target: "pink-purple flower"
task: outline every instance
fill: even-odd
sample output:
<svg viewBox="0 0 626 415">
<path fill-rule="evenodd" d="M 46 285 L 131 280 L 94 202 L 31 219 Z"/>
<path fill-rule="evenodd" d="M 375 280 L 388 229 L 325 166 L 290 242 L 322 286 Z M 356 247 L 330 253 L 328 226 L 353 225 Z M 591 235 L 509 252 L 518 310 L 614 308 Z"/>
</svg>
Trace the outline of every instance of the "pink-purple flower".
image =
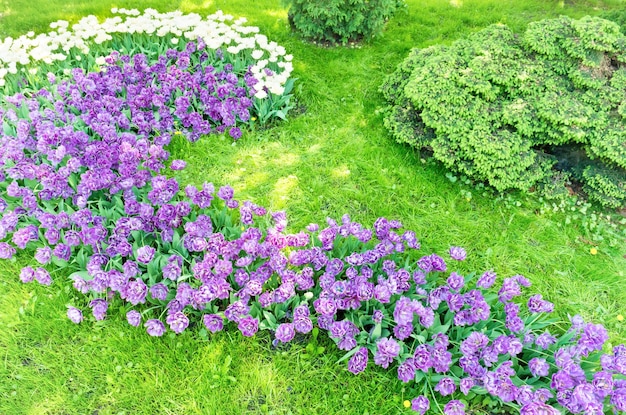
<svg viewBox="0 0 626 415">
<path fill-rule="evenodd" d="M 52 284 L 52 279 L 49 272 L 46 269 L 39 267 L 34 271 L 34 277 L 37 282 L 43 285 L 44 285 L 48 286 Z"/>
<path fill-rule="evenodd" d="M 189 324 L 189 320 L 187 316 L 183 313 L 181 311 L 172 313 L 167 316 L 166 321 L 170 327 L 173 332 L 178 334 L 183 332 L 187 328 Z"/>
<path fill-rule="evenodd" d="M 411 400 L 411 406 L 412 410 L 420 414 L 420 415 L 424 415 L 429 409 L 430 407 L 430 403 L 429 399 L 425 396 L 421 395 Z"/>
<path fill-rule="evenodd" d="M 170 167 L 171 169 L 176 171 L 181 170 L 182 170 L 186 167 L 186 163 L 184 160 L 176 159 L 171 162 Z"/>
<path fill-rule="evenodd" d="M 146 328 L 147 333 L 151 336 L 158 337 L 162 336 L 165 332 L 166 329 L 164 323 L 159 320 L 155 319 L 151 319 L 146 321 L 144 325 Z"/>
<path fill-rule="evenodd" d="M 528 366 L 531 372 L 535 377 L 546 376 L 548 375 L 550 367 L 545 358 L 534 357 L 529 361 Z"/>
<path fill-rule="evenodd" d="M 520 411 L 520 415 L 559 415 L 562 413 L 558 409 L 550 405 L 540 402 L 532 402 L 521 407 Z"/>
<path fill-rule="evenodd" d="M 456 384 L 455 384 L 454 380 L 449 377 L 443 377 L 438 383 L 435 387 L 434 389 L 439 392 L 442 396 L 446 396 L 451 394 L 455 392 L 456 388 Z"/>
<path fill-rule="evenodd" d="M 366 347 L 361 347 L 350 359 L 348 363 L 348 370 L 354 374 L 358 374 L 366 369 L 368 361 L 368 351 Z"/>
<path fill-rule="evenodd" d="M 82 322 L 83 320 L 83 315 L 81 310 L 74 307 L 70 306 L 67 311 L 67 315 L 68 317 L 73 323 L 78 324 Z"/>
<path fill-rule="evenodd" d="M 133 305 L 145 302 L 148 289 L 145 283 L 140 279 L 134 279 L 128 282 L 121 293 L 123 298 L 125 299 Z"/>
<path fill-rule="evenodd" d="M 527 304 L 528 308 L 531 313 L 550 313 L 553 311 L 554 307 L 553 303 L 543 300 L 542 294 L 537 294 L 530 297 Z"/>
<path fill-rule="evenodd" d="M 151 297 L 157 300 L 164 300 L 167 298 L 169 290 L 167 286 L 165 284 L 161 283 L 157 283 L 153 285 L 149 289 Z"/>
<path fill-rule="evenodd" d="M 461 247 L 456 246 L 452 246 L 449 250 L 450 257 L 455 260 L 460 261 L 461 261 L 465 260 L 467 255 L 465 249 Z"/>
<path fill-rule="evenodd" d="M 403 363 L 398 366 L 398 377 L 401 381 L 406 383 L 415 380 L 415 367 L 413 358 L 407 358 Z"/>
<path fill-rule="evenodd" d="M 293 339 L 295 335 L 295 331 L 293 323 L 283 323 L 278 325 L 275 334 L 276 339 L 283 343 L 287 343 Z"/>
<path fill-rule="evenodd" d="M 22 268 L 20 272 L 20 279 L 23 283 L 27 283 L 32 282 L 35 278 L 35 270 L 31 267 L 29 266 L 25 266 L 27 267 Z"/>
<path fill-rule="evenodd" d="M 377 350 L 374 359 L 375 363 L 383 368 L 387 368 L 392 361 L 397 357 L 400 351 L 400 345 L 392 338 L 380 338 L 377 343 Z"/>
<path fill-rule="evenodd" d="M 108 307 L 108 302 L 104 299 L 98 298 L 91 301 L 89 305 L 92 309 L 92 314 L 96 320 L 105 320 L 106 314 Z"/>
<path fill-rule="evenodd" d="M 156 250 L 156 249 L 149 246 L 143 246 L 137 249 L 136 258 L 137 262 L 144 264 L 147 264 L 151 262 L 155 254 Z"/>
<path fill-rule="evenodd" d="M 6 242 L 0 242 L 0 259 L 11 259 L 16 252 L 15 248 Z"/>
<path fill-rule="evenodd" d="M 223 319 L 220 315 L 216 314 L 207 314 L 203 316 L 203 321 L 206 328 L 213 333 L 223 330 Z"/>
<path fill-rule="evenodd" d="M 134 310 L 131 310 L 126 313 L 126 318 L 128 323 L 132 326 L 137 327 L 140 325 L 141 321 L 141 315 L 138 311 Z"/>
<path fill-rule="evenodd" d="M 307 317 L 304 317 L 300 318 L 295 318 L 293 322 L 295 331 L 299 333 L 305 334 L 311 332 L 313 329 L 313 325 L 312 321 L 308 318 Z"/>
<path fill-rule="evenodd" d="M 255 318 L 251 316 L 247 316 L 240 320 L 238 324 L 238 328 L 243 335 L 247 337 L 252 337 L 258 331 L 259 321 Z"/>
<path fill-rule="evenodd" d="M 458 400 L 450 400 L 444 407 L 444 414 L 447 415 L 464 415 L 465 413 L 465 404 L 462 402 Z"/>
</svg>

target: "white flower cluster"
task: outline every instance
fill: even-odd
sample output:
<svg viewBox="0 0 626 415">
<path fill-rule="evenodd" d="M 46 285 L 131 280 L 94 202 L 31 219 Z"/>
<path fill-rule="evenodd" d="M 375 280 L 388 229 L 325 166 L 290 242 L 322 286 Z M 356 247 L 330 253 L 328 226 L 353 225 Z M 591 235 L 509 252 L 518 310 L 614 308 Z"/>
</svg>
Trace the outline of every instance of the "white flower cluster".
<svg viewBox="0 0 626 415">
<path fill-rule="evenodd" d="M 15 39 L 8 37 L 0 42 L 0 87 L 5 85 L 5 76 L 9 73 L 14 74 L 23 66 L 36 65 L 42 62 L 48 64 L 66 59 L 70 50 L 75 49 L 84 54 L 88 54 L 93 43 L 99 44 L 112 39 L 113 34 L 142 34 L 162 37 L 173 34 L 171 41 L 174 45 L 179 41 L 178 37 L 183 37 L 190 41 L 200 38 L 206 43 L 207 47 L 215 50 L 223 48 L 231 54 L 250 53 L 256 62 L 251 70 L 260 83 L 255 86 L 257 92 L 256 97 L 263 100 L 267 95 L 266 90 L 274 94 L 281 95 L 293 68 L 291 55 L 286 54 L 285 48 L 259 34 L 259 27 L 245 26 L 246 18 L 240 18 L 228 24 L 234 18 L 219 11 L 204 19 L 196 13 L 185 14 L 180 11 L 161 13 L 153 9 L 146 9 L 143 14 L 136 10 L 119 9 L 115 8 L 111 12 L 117 16 L 106 19 L 101 24 L 93 14 L 83 18 L 70 28 L 68 22 L 61 20 L 50 24 L 52 31 L 37 36 L 32 32 Z M 102 62 L 104 57 L 98 57 L 95 62 Z M 271 61 L 273 69 L 268 68 Z"/>
</svg>

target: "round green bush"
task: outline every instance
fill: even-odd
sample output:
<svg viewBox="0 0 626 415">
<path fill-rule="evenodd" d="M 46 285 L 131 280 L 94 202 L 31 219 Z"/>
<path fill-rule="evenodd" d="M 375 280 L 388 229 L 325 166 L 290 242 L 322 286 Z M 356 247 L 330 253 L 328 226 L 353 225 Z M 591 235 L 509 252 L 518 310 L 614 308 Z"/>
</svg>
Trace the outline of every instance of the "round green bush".
<svg viewBox="0 0 626 415">
<path fill-rule="evenodd" d="M 425 49 L 414 49 L 382 86 L 382 91 L 390 103 L 383 122 L 397 140 L 419 148 L 431 149 L 434 157 L 450 169 L 489 184 L 499 191 L 512 190 L 548 189 L 553 192 L 563 188 L 564 178 L 579 181 L 590 199 L 608 207 L 618 207 L 626 205 L 626 37 L 615 22 L 588 16 L 578 20 L 563 17 L 531 23 L 524 34 L 517 35 L 504 25 L 493 25 L 450 46 L 436 46 Z"/>
<path fill-rule="evenodd" d="M 382 32 L 385 23 L 395 12 L 398 8 L 404 5 L 403 0 L 288 0 L 289 8 L 289 19 L 293 29 L 307 39 L 334 44 L 340 43 L 345 44 L 352 41 L 368 40 Z"/>
</svg>

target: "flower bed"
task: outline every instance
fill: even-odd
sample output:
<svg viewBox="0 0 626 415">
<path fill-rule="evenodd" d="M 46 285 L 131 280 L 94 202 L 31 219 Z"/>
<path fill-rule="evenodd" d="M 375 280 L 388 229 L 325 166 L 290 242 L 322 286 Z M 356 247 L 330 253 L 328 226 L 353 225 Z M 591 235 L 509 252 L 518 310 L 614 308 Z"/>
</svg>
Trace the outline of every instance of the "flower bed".
<svg viewBox="0 0 626 415">
<path fill-rule="evenodd" d="M 47 74 L 51 72 L 57 77 L 68 76 L 77 66 L 87 72 L 99 71 L 112 50 L 118 51 L 121 55 L 141 53 L 146 55 L 148 62 L 154 62 L 173 48 L 182 53 L 189 41 L 200 41 L 209 61 L 232 65 L 231 70 L 239 76 L 250 75 L 255 79 L 252 110 L 261 125 L 275 118 L 285 119 L 290 107 L 290 93 L 293 86 L 291 55 L 286 54 L 286 49 L 259 33 L 259 28 L 245 25 L 247 19 L 243 18 L 232 21 L 233 17 L 220 12 L 210 15 L 205 19 L 196 13 L 185 14 L 178 12 L 160 13 L 153 9 L 146 9 L 143 14 L 136 10 L 113 9 L 112 12 L 118 15 L 99 22 L 96 16 L 89 15 L 70 27 L 67 21 L 58 21 L 51 24 L 52 32 L 36 35 L 32 31 L 15 39 L 7 38 L 0 42 L 0 91 L 6 95 L 27 90 L 36 91 L 47 85 Z M 155 36 L 159 38 L 159 42 L 154 42 Z"/>
<path fill-rule="evenodd" d="M 246 124 L 258 81 L 251 68 L 242 77 L 201 39 L 152 60 L 144 54 L 109 54 L 98 73 L 75 68 L 66 79 L 49 78 L 52 84 L 36 93 L 7 96 L 0 112 L 3 128 L 0 140 L 1 185 L 0 258 L 11 259 L 18 249 L 33 253 L 38 265 L 22 268 L 20 280 L 50 285 L 67 275 L 97 321 L 107 317 L 109 303 L 124 304 L 128 324 L 144 327 L 149 335 L 161 336 L 168 330 L 180 334 L 193 321 L 201 321 L 211 333 L 233 324 L 245 336 L 252 336 L 259 330 L 273 330 L 277 342 L 287 342 L 318 327 L 326 331 L 345 355 L 351 373 L 363 372 L 372 358 L 375 365 L 394 369 L 416 396 L 411 405 L 419 414 L 437 408 L 447 414 L 462 414 L 467 405 L 490 396 L 524 414 L 569 412 L 602 413 L 606 410 L 626 411 L 626 348 L 623 344 L 603 353 L 608 334 L 604 328 L 573 316 L 570 329 L 564 333 L 550 332 L 552 304 L 536 294 L 520 307 L 521 288 L 531 285 L 522 275 L 505 278 L 501 288 L 493 289 L 497 276 L 488 270 L 478 276 L 455 273 L 451 264 L 467 257 L 464 248 L 450 247 L 450 261 L 431 253 L 411 262 L 421 246 L 415 234 L 396 220 L 378 219 L 370 229 L 344 215 L 339 222 L 329 218 L 324 226 L 313 224 L 298 233 L 288 233 L 285 212 L 272 212 L 251 202 L 236 200 L 232 187 L 207 184 L 182 188 L 176 180 L 167 176 L 168 170 L 185 169 L 184 160 L 170 160 L 166 149 L 173 135 L 182 134 L 192 142 L 211 131 L 227 131 L 235 140 L 241 134 L 237 122 Z M 68 317 L 77 324 L 84 320 L 83 307 L 68 306 Z"/>
</svg>

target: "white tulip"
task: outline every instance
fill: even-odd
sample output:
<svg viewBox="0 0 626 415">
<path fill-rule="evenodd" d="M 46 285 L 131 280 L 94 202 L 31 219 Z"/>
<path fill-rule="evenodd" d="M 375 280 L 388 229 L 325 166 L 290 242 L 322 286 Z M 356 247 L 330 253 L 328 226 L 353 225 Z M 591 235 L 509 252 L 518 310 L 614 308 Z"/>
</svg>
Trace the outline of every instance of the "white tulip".
<svg viewBox="0 0 626 415">
<path fill-rule="evenodd" d="M 266 48 L 268 44 L 268 40 L 266 36 L 258 34 L 254 36 L 257 43 L 260 47 L 264 49 Z"/>
<path fill-rule="evenodd" d="M 8 37 L 0 42 L 0 62 L 6 66 L 5 73 L 17 73 L 17 63 L 24 66 L 36 61 L 50 63 L 54 61 L 65 60 L 73 48 L 88 55 L 90 43 L 100 44 L 113 38 L 111 35 L 117 33 L 140 33 L 155 34 L 160 37 L 173 34 L 172 44 L 177 44 L 181 37 L 188 40 L 203 39 L 209 49 L 218 49 L 227 46 L 228 53 L 237 54 L 245 50 L 256 62 L 250 70 L 260 82 L 256 89 L 266 86 L 271 93 L 283 93 L 284 85 L 293 69 L 292 55 L 286 55 L 286 49 L 273 41 L 269 42 L 266 36 L 259 33 L 259 28 L 254 26 L 245 26 L 246 18 L 239 18 L 231 24 L 226 22 L 233 20 L 233 16 L 227 15 L 220 11 L 204 18 L 195 13 L 184 14 L 180 11 L 165 13 L 160 13 L 154 9 L 147 8 L 142 15 L 137 9 L 112 8 L 111 12 L 116 15 L 100 23 L 96 16 L 85 16 L 68 31 L 69 23 L 63 19 L 50 24 L 50 33 L 36 35 L 32 32 L 15 39 Z M 267 76 L 263 69 L 271 62 L 274 76 Z M 267 96 L 267 92 L 259 91 L 255 96 L 261 99 Z M 96 61 L 99 65 L 104 64 L 104 57 L 98 57 Z"/>
</svg>

